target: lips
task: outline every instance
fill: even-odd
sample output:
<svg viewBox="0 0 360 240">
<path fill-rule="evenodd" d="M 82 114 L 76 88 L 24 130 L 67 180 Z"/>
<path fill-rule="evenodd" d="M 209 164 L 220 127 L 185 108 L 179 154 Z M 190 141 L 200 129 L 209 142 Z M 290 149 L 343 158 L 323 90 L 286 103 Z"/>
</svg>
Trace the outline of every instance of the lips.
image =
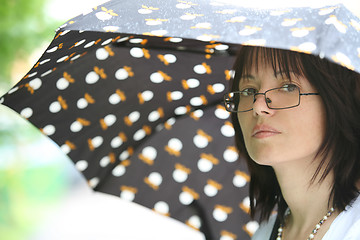
<svg viewBox="0 0 360 240">
<path fill-rule="evenodd" d="M 252 133 L 252 137 L 259 138 L 265 138 L 273 136 L 280 134 L 282 133 L 276 129 L 266 125 L 256 125 L 253 130 Z"/>
</svg>

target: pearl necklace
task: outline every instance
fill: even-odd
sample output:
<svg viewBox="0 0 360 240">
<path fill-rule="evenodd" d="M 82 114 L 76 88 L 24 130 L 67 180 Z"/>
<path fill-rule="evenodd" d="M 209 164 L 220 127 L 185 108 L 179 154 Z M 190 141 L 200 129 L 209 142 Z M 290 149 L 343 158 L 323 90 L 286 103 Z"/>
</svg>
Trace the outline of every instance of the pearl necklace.
<svg viewBox="0 0 360 240">
<path fill-rule="evenodd" d="M 307 239 L 307 240 L 311 240 L 314 239 L 315 236 L 318 231 L 323 223 L 331 216 L 334 211 L 334 208 L 330 208 L 330 209 L 327 213 L 319 222 L 315 227 Z M 276 240 L 282 240 L 282 237 L 284 224 L 280 224 L 279 229 L 278 227 L 278 232 Z M 285 215 L 286 218 L 290 213 L 289 209 Z"/>
</svg>

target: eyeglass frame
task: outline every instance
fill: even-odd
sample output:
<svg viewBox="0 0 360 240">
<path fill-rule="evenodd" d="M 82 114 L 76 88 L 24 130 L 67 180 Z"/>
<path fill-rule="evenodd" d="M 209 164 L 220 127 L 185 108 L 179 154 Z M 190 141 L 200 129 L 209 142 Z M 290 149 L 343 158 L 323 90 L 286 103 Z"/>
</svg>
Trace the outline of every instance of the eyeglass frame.
<svg viewBox="0 0 360 240">
<path fill-rule="evenodd" d="M 288 109 L 296 107 L 300 105 L 300 97 L 302 96 L 317 95 L 321 95 L 318 93 L 302 93 L 300 92 L 300 88 L 297 86 L 296 86 L 299 93 L 299 97 L 298 104 L 293 106 L 281 108 L 271 107 L 269 105 L 268 98 L 266 97 L 266 93 L 270 91 L 284 88 L 285 87 L 281 87 L 269 89 L 262 93 L 258 92 L 253 95 L 253 104 L 255 103 L 257 94 L 258 95 L 264 95 L 266 104 L 269 109 L 278 110 Z M 242 111 L 231 111 L 226 107 L 226 103 L 230 103 L 226 99 L 227 96 L 232 93 L 240 93 L 245 91 L 233 91 L 235 92 L 230 92 L 224 95 L 224 101 L 225 109 L 229 112 L 235 113 L 246 112 L 253 110 L 253 107 L 250 109 Z"/>
</svg>

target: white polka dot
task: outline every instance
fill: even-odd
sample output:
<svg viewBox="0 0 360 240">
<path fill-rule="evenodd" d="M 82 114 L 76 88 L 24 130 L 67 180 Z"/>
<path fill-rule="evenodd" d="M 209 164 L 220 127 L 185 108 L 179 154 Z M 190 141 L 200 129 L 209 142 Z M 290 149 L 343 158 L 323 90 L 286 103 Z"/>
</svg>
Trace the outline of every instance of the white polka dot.
<svg viewBox="0 0 360 240">
<path fill-rule="evenodd" d="M 94 45 L 95 43 L 95 41 L 92 41 L 88 43 L 84 46 L 84 48 L 88 48 Z"/>
<path fill-rule="evenodd" d="M 317 47 L 316 44 L 315 44 L 311 42 L 307 42 L 300 44 L 299 47 L 300 50 L 305 51 L 311 52 L 315 50 L 316 50 Z"/>
<path fill-rule="evenodd" d="M 144 40 L 140 38 L 132 38 L 134 39 L 130 39 L 129 42 L 133 44 L 139 44 Z"/>
<path fill-rule="evenodd" d="M 34 89 L 35 90 L 39 89 L 41 87 L 42 83 L 41 79 L 37 78 L 34 79 L 29 82 L 30 87 Z"/>
<path fill-rule="evenodd" d="M 242 29 L 240 32 L 239 30 L 239 35 L 244 36 L 249 36 L 257 32 L 259 30 L 255 29 L 251 28 L 252 29 L 248 28 L 246 28 Z"/>
<path fill-rule="evenodd" d="M 192 78 L 191 78 L 186 81 L 189 88 L 195 88 L 199 86 L 200 85 L 200 81 L 196 79 Z"/>
<path fill-rule="evenodd" d="M 112 114 L 108 114 L 110 115 L 107 115 L 104 119 L 105 124 L 109 127 L 113 125 L 116 121 L 117 119 L 115 115 Z"/>
<path fill-rule="evenodd" d="M 133 201 L 135 199 L 135 195 L 134 193 L 130 191 L 125 190 L 121 192 L 120 197 L 125 200 L 129 201 Z"/>
<path fill-rule="evenodd" d="M 154 206 L 154 210 L 158 212 L 163 214 L 167 214 L 169 211 L 169 206 L 166 202 L 162 201 L 157 202 Z"/>
<path fill-rule="evenodd" d="M 38 73 L 36 72 L 32 72 L 34 73 L 30 73 L 28 76 L 28 78 L 30 78 L 36 75 Z"/>
<path fill-rule="evenodd" d="M 233 137 L 235 134 L 234 128 L 232 126 L 228 125 L 223 125 L 221 128 L 221 133 L 226 137 Z"/>
<path fill-rule="evenodd" d="M 91 188 L 95 188 L 99 183 L 99 178 L 95 177 L 91 179 L 90 179 L 88 183 Z"/>
<path fill-rule="evenodd" d="M 70 30 L 66 30 L 64 31 L 59 35 L 61 36 L 65 35 L 70 32 Z"/>
<path fill-rule="evenodd" d="M 78 170 L 82 172 L 82 171 L 86 170 L 88 166 L 88 162 L 84 160 L 82 160 L 78 161 L 75 165 L 75 166 L 77 169 Z"/>
<path fill-rule="evenodd" d="M 153 172 L 149 174 L 148 178 L 151 183 L 157 186 L 158 186 L 162 183 L 163 179 L 161 175 L 157 172 Z"/>
<path fill-rule="evenodd" d="M 100 144 L 101 146 L 103 142 L 103 138 L 101 136 L 97 136 L 95 137 L 91 140 L 91 141 L 94 147 L 96 148 L 100 146 Z"/>
<path fill-rule="evenodd" d="M 54 101 L 56 102 L 51 103 L 49 107 L 49 111 L 53 113 L 56 113 L 60 111 L 61 110 L 61 106 L 59 102 L 58 101 Z"/>
<path fill-rule="evenodd" d="M 226 235 L 222 235 L 219 240 L 235 240 L 233 237 Z"/>
<path fill-rule="evenodd" d="M 111 15 L 105 12 L 98 12 L 95 14 L 98 19 L 102 21 L 110 20 L 112 17 Z"/>
<path fill-rule="evenodd" d="M 185 14 L 187 15 L 183 15 L 179 18 L 182 20 L 186 20 L 184 21 L 189 20 L 193 20 L 197 17 L 195 15 Z"/>
<path fill-rule="evenodd" d="M 77 102 L 77 106 L 79 109 L 83 109 L 87 107 L 88 105 L 88 103 L 85 98 L 80 98 Z"/>
<path fill-rule="evenodd" d="M 135 141 L 139 141 L 143 139 L 146 135 L 146 132 L 142 129 L 138 130 L 134 135 L 133 138 Z"/>
<path fill-rule="evenodd" d="M 195 117 L 200 118 L 202 117 L 204 113 L 203 110 L 199 109 L 195 111 L 194 110 L 193 114 Z"/>
<path fill-rule="evenodd" d="M 245 178 L 239 175 L 235 175 L 233 179 L 233 185 L 240 188 L 245 186 L 247 182 Z"/>
<path fill-rule="evenodd" d="M 164 81 L 164 78 L 160 73 L 156 72 L 154 74 L 153 72 L 150 76 L 150 80 L 154 83 L 160 83 Z"/>
<path fill-rule="evenodd" d="M 44 127 L 43 130 L 44 134 L 48 135 L 46 136 L 50 136 L 53 135 L 55 133 L 56 129 L 53 125 L 48 125 Z"/>
<path fill-rule="evenodd" d="M 150 122 L 154 122 L 158 120 L 160 117 L 160 113 L 156 110 L 154 111 L 153 111 L 149 114 L 148 119 Z"/>
<path fill-rule="evenodd" d="M 120 103 L 121 101 L 121 99 L 119 95 L 115 93 L 111 95 L 108 100 L 109 100 L 110 103 L 114 105 Z"/>
<path fill-rule="evenodd" d="M 201 221 L 200 217 L 199 217 L 195 215 L 191 217 L 190 217 L 188 221 L 190 225 L 191 225 L 198 229 L 201 227 Z"/>
<path fill-rule="evenodd" d="M 180 192 L 179 198 L 180 202 L 184 205 L 188 205 L 192 203 L 194 199 L 192 195 L 190 193 L 186 192 L 182 192 L 181 194 Z"/>
<path fill-rule="evenodd" d="M 253 234 L 254 233 L 258 230 L 259 226 L 259 223 L 255 221 L 251 221 L 246 224 L 246 228 L 249 232 Z"/>
<path fill-rule="evenodd" d="M 169 41 L 173 43 L 179 43 L 183 41 L 183 39 L 181 38 L 177 38 L 173 37 L 172 39 L 171 37 Z"/>
<path fill-rule="evenodd" d="M 166 30 L 155 30 L 151 31 L 151 34 L 157 36 L 163 36 L 167 34 L 169 32 Z"/>
<path fill-rule="evenodd" d="M 121 165 L 116 166 L 112 171 L 112 173 L 115 177 L 119 177 L 122 176 L 126 173 L 126 169 L 125 166 Z"/>
<path fill-rule="evenodd" d="M 71 148 L 66 144 L 63 144 L 60 148 L 63 153 L 67 154 L 71 152 Z"/>
<path fill-rule="evenodd" d="M 64 78 L 60 78 L 57 82 L 56 85 L 59 90 L 63 90 L 67 88 L 69 86 L 69 82 Z"/>
<path fill-rule="evenodd" d="M 217 84 L 212 85 L 212 87 L 215 92 L 216 93 L 220 93 L 224 91 L 225 89 L 225 88 L 224 84 L 219 83 L 215 83 Z"/>
<path fill-rule="evenodd" d="M 188 177 L 188 174 L 185 172 L 179 169 L 175 169 L 173 172 L 173 176 L 172 174 L 174 180 L 179 183 L 182 183 L 186 181 Z"/>
<path fill-rule="evenodd" d="M 228 45 L 221 44 L 216 46 L 215 45 L 215 49 L 219 51 L 224 51 L 230 48 L 229 47 Z"/>
<path fill-rule="evenodd" d="M 96 58 L 99 60 L 104 60 L 108 58 L 109 57 L 109 53 L 103 48 L 99 48 L 96 52 Z"/>
<path fill-rule="evenodd" d="M 199 97 L 194 97 L 190 100 L 190 104 L 193 106 L 201 106 L 203 104 L 203 100 Z"/>
<path fill-rule="evenodd" d="M 182 99 L 183 95 L 183 93 L 179 91 L 173 91 L 175 92 L 171 92 L 170 97 L 171 95 L 171 99 L 175 101 L 178 100 Z"/>
<path fill-rule="evenodd" d="M 96 83 L 99 79 L 100 78 L 98 74 L 93 71 L 92 71 L 88 73 L 85 78 L 86 83 L 91 84 L 92 84 Z"/>
<path fill-rule="evenodd" d="M 230 112 L 226 111 L 226 110 L 221 108 L 217 108 L 215 111 L 215 116 L 220 119 L 223 119 L 224 120 L 229 118 L 230 116 Z"/>
<path fill-rule="evenodd" d="M 292 32 L 292 36 L 302 38 L 300 37 L 304 37 L 307 36 L 310 32 L 308 30 L 304 29 L 299 29 L 301 30 L 297 30 Z"/>
<path fill-rule="evenodd" d="M 143 101 L 149 101 L 153 98 L 154 94 L 152 91 L 148 90 L 146 91 L 145 91 L 141 94 L 143 99 L 145 100 Z"/>
<path fill-rule="evenodd" d="M 340 63 L 347 65 L 351 65 L 351 59 L 345 55 L 345 54 L 341 52 L 337 52 L 336 54 L 336 58 L 340 61 Z"/>
<path fill-rule="evenodd" d="M 179 151 L 183 148 L 183 144 L 182 143 L 179 139 L 175 138 L 173 138 L 168 141 L 168 146 L 173 149 L 177 151 Z"/>
<path fill-rule="evenodd" d="M 64 61 L 70 56 L 64 56 L 62 57 L 57 60 L 57 63 L 59 63 Z"/>
<path fill-rule="evenodd" d="M 176 5 L 176 8 L 182 9 L 186 9 L 191 8 L 191 5 L 183 3 L 180 3 Z"/>
<path fill-rule="evenodd" d="M 70 61 L 74 61 L 80 58 L 81 56 L 82 55 L 78 54 L 76 55 L 70 59 L 72 60 Z"/>
<path fill-rule="evenodd" d="M 152 13 L 152 10 L 148 9 L 140 9 L 139 8 L 138 13 L 143 14 L 148 14 Z"/>
<path fill-rule="evenodd" d="M 130 52 L 131 56 L 136 58 L 140 58 L 144 56 L 144 54 L 141 48 L 135 47 L 131 49 Z"/>
<path fill-rule="evenodd" d="M 70 130 L 73 132 L 78 132 L 82 130 L 83 126 L 80 122 L 77 121 L 73 122 L 70 126 Z"/>
<path fill-rule="evenodd" d="M 177 59 L 175 55 L 171 54 L 165 54 L 164 57 L 168 63 L 175 63 Z"/>
<path fill-rule="evenodd" d="M 100 166 L 102 167 L 106 167 L 110 162 L 110 157 L 108 156 L 106 156 L 102 158 L 99 162 Z"/>
<path fill-rule="evenodd" d="M 119 157 L 119 160 L 122 161 L 128 158 L 129 158 L 130 155 L 128 151 L 126 150 L 122 152 Z"/>
<path fill-rule="evenodd" d="M 213 167 L 213 163 L 210 161 L 206 159 L 201 158 L 201 160 L 200 158 L 197 164 L 198 168 L 201 172 L 209 172 Z"/>
<path fill-rule="evenodd" d="M 128 72 L 123 68 L 121 68 L 117 70 L 115 74 L 116 79 L 120 80 L 124 80 L 128 78 L 129 76 Z"/>
<path fill-rule="evenodd" d="M 4 98 L 2 98 L 4 97 L 0 98 L 0 103 L 1 105 L 4 101 Z"/>
<path fill-rule="evenodd" d="M 175 118 L 171 118 L 167 120 L 166 123 L 171 126 L 175 124 L 176 120 Z"/>
<path fill-rule="evenodd" d="M 47 75 L 48 75 L 53 72 L 53 69 L 51 69 L 47 71 L 40 75 L 42 77 L 46 76 Z"/>
<path fill-rule="evenodd" d="M 237 152 L 230 149 L 226 149 L 228 150 L 225 150 L 223 156 L 225 160 L 225 161 L 230 162 L 235 162 L 238 158 L 239 156 Z"/>
<path fill-rule="evenodd" d="M 213 215 L 214 219 L 218 221 L 219 222 L 224 222 L 228 217 L 227 213 L 220 209 L 216 208 L 213 212 Z"/>
<path fill-rule="evenodd" d="M 42 65 L 50 61 L 52 59 L 46 59 L 42 61 L 38 64 Z"/>
<path fill-rule="evenodd" d="M 204 193 L 209 197 L 214 197 L 218 192 L 218 188 L 217 190 L 214 186 L 210 185 L 206 185 L 204 188 Z"/>
<path fill-rule="evenodd" d="M 129 120 L 133 123 L 134 123 L 139 120 L 140 116 L 140 113 L 137 111 L 133 111 L 135 112 L 130 113 L 128 117 L 129 117 Z"/>
<path fill-rule="evenodd" d="M 87 41 L 84 39 L 78 42 L 74 45 L 76 47 L 81 45 Z"/>
<path fill-rule="evenodd" d="M 204 148 L 207 147 L 208 143 L 209 143 L 207 138 L 203 136 L 199 135 L 196 135 L 193 139 L 193 143 L 194 143 L 196 147 L 200 148 Z"/>
<path fill-rule="evenodd" d="M 119 43 L 122 42 L 129 40 L 129 37 L 124 37 L 119 39 L 115 42 Z"/>
<path fill-rule="evenodd" d="M 157 151 L 154 147 L 149 146 L 145 147 L 142 151 L 142 154 L 146 157 L 152 160 L 154 160 L 155 159 L 157 155 Z"/>
<path fill-rule="evenodd" d="M 205 74 L 206 72 L 206 68 L 202 65 L 196 65 L 193 69 L 195 73 L 200 74 Z"/>
<path fill-rule="evenodd" d="M 110 144 L 112 148 L 116 148 L 120 147 L 123 143 L 123 140 L 118 136 L 114 138 L 113 138 Z"/>
<path fill-rule="evenodd" d="M 12 88 L 12 89 L 8 91 L 8 94 L 11 94 L 15 92 L 20 88 L 17 87 L 16 87 Z"/>
<path fill-rule="evenodd" d="M 103 30 L 106 32 L 114 32 L 119 30 L 119 27 L 117 26 L 107 26 L 103 27 Z M 105 43 L 101 44 L 104 45 L 104 44 Z"/>
<path fill-rule="evenodd" d="M 58 46 L 54 46 L 56 47 L 53 47 L 45 52 L 50 53 L 51 53 L 56 51 L 58 48 Z"/>
<path fill-rule="evenodd" d="M 31 108 L 27 107 L 28 108 L 23 108 L 25 109 L 21 110 L 20 115 L 25 118 L 30 118 L 33 114 L 33 110 Z"/>
<path fill-rule="evenodd" d="M 103 46 L 107 45 L 112 42 L 112 40 L 114 39 L 110 38 L 104 41 L 103 42 L 101 45 Z"/>
<path fill-rule="evenodd" d="M 175 114 L 178 115 L 182 115 L 186 114 L 188 110 L 187 109 L 185 106 L 179 106 L 181 107 L 177 107 L 174 111 Z"/>
<path fill-rule="evenodd" d="M 146 25 L 153 26 L 160 25 L 163 23 L 159 20 L 149 20 L 151 21 L 146 21 Z"/>
</svg>

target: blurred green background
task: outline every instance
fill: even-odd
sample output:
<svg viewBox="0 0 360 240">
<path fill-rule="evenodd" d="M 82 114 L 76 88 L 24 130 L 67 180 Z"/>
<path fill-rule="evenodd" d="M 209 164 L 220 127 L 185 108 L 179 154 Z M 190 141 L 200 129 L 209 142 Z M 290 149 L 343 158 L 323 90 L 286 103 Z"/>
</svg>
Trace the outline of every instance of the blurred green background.
<svg viewBox="0 0 360 240">
<path fill-rule="evenodd" d="M 60 162 L 67 160 L 59 152 L 54 145 L 49 151 L 46 146 L 52 143 L 46 139 L 31 125 L 7 108 L 1 105 L 0 112 L 0 240 L 18 240 L 29 239 L 45 217 L 49 210 L 61 199 L 69 184 L 65 166 Z M 55 29 L 61 24 L 59 20 L 48 16 L 46 10 L 50 1 L 44 0 L 2 0 L 0 6 L 0 96 L 4 93 L 29 70 L 35 60 L 33 55 L 51 41 L 55 33 Z"/>
<path fill-rule="evenodd" d="M 30 124 L 11 110 L 0 104 L 0 240 L 21 240 L 32 239 L 52 211 L 66 196 L 74 184 L 74 179 L 79 178 L 74 171 L 73 166 L 69 159 L 63 155 L 55 145 Z M 94 1 L 40 0 L 0 0 L 0 96 L 6 92 L 31 69 L 51 41 L 55 34 L 55 30 L 67 20 L 79 14 L 81 8 L 95 6 L 101 1 Z M 62 9 L 66 6 L 72 6 L 70 11 Z"/>
</svg>

